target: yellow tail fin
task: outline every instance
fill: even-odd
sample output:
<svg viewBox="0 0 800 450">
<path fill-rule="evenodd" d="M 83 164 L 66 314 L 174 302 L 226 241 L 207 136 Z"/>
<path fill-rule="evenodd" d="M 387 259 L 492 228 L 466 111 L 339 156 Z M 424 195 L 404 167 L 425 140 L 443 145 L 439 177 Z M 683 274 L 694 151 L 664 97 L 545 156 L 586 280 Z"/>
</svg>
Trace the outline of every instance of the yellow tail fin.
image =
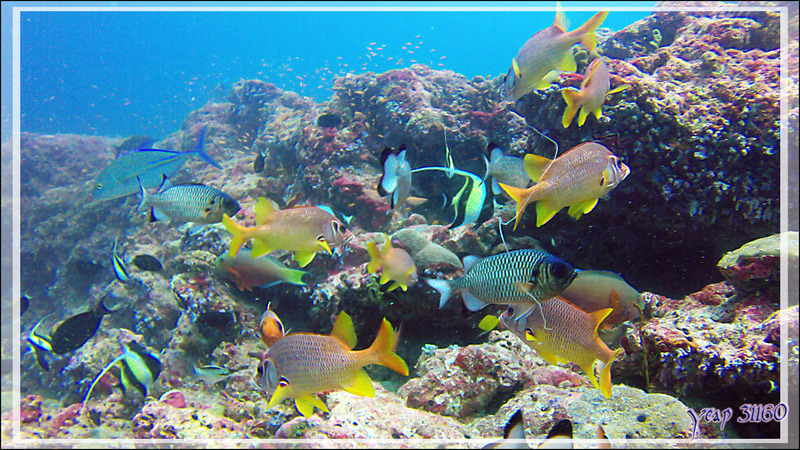
<svg viewBox="0 0 800 450">
<path fill-rule="evenodd" d="M 223 214 L 222 224 L 226 229 L 232 235 L 232 239 L 229 250 L 229 254 L 233 257 L 237 255 L 240 248 L 249 237 L 247 233 L 249 229 L 233 221 L 227 214 Z"/>
<path fill-rule="evenodd" d="M 621 348 L 615 351 L 612 357 L 604 366 L 601 372 L 600 381 L 600 391 L 606 398 L 610 398 L 612 389 L 611 374 L 611 365 L 618 355 L 625 351 Z"/>
<path fill-rule="evenodd" d="M 384 318 L 376 338 L 369 350 L 377 356 L 378 363 L 403 375 L 407 376 L 409 372 L 408 367 L 404 360 L 397 355 L 394 351 L 397 343 L 394 330 L 390 322 Z"/>
<path fill-rule="evenodd" d="M 581 105 L 577 104 L 580 98 L 580 92 L 575 90 L 569 89 L 565 89 L 562 91 L 562 95 L 567 105 L 564 111 L 562 119 L 562 124 L 564 128 L 567 128 L 570 124 Z"/>
<path fill-rule="evenodd" d="M 367 249 L 368 253 L 371 258 L 370 262 L 368 264 L 367 269 L 370 274 L 375 273 L 381 265 L 381 254 L 374 242 L 369 242 L 367 245 Z"/>
<path fill-rule="evenodd" d="M 594 50 L 597 44 L 595 32 L 600 26 L 608 15 L 609 11 L 601 11 L 596 14 L 580 27 L 573 32 L 577 33 L 581 35 L 580 43 L 588 52 Z"/>
<path fill-rule="evenodd" d="M 529 198 L 533 188 L 524 189 L 506 185 L 502 183 L 498 183 L 501 187 L 516 203 L 516 221 L 513 229 L 516 229 L 520 221 L 522 214 L 529 203 L 533 201 Z"/>
</svg>

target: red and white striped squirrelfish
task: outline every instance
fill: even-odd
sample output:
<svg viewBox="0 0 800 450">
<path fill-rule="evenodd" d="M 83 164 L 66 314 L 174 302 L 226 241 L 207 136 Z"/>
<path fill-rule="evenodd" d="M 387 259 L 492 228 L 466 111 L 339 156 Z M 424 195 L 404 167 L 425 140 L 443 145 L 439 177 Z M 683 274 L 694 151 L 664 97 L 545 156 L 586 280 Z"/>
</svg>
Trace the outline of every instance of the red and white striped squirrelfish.
<svg viewBox="0 0 800 450">
<path fill-rule="evenodd" d="M 379 364 L 407 376 L 408 368 L 405 362 L 394 352 L 397 342 L 395 333 L 390 323 L 384 318 L 374 342 L 369 348 L 357 351 L 352 350 L 357 341 L 351 317 L 342 311 L 337 317 L 330 335 L 307 333 L 290 333 L 273 343 L 264 359 L 262 386 L 275 390 L 268 404 L 268 409 L 288 398 L 294 398 L 297 409 L 303 416 L 310 416 L 315 406 L 324 412 L 330 412 L 325 404 L 313 394 L 340 389 L 359 396 L 374 397 L 374 387 L 363 367 L 372 364 Z"/>
<path fill-rule="evenodd" d="M 562 124 L 566 129 L 579 109 L 578 126 L 582 127 L 589 113 L 593 113 L 598 120 L 602 114 L 601 109 L 608 95 L 626 89 L 630 85 L 622 85 L 610 91 L 610 75 L 608 66 L 600 56 L 591 62 L 586 69 L 585 75 L 579 90 L 567 89 L 562 90 L 562 95 L 567 105 L 562 118 Z"/>
<path fill-rule="evenodd" d="M 227 215 L 223 216 L 222 224 L 232 235 L 229 253 L 234 258 L 245 241 L 253 238 L 253 246 L 250 255 L 255 258 L 275 250 L 293 251 L 296 259 L 301 267 L 305 267 L 315 256 L 318 251 L 326 251 L 331 254 L 331 247 L 337 247 L 350 241 L 354 236 L 344 223 L 328 212 L 316 206 L 300 206 L 279 210 L 275 203 L 259 196 L 255 208 L 256 227 L 245 227 L 236 223 Z"/>
<path fill-rule="evenodd" d="M 553 160 L 541 156 L 529 154 L 525 157 L 526 169 L 531 178 L 536 184 L 526 189 L 518 188 L 500 183 L 501 188 L 517 203 L 514 230 L 518 226 L 522 213 L 529 204 L 536 202 L 537 227 L 545 224 L 562 208 L 569 206 L 568 214 L 576 219 L 592 210 L 596 205 L 599 199 L 607 194 L 629 175 L 630 169 L 604 146 L 594 142 L 587 142 L 575 147 Z"/>
<path fill-rule="evenodd" d="M 541 308 L 537 307 L 520 317 L 513 316 L 511 310 L 506 311 L 500 318 L 501 323 L 525 342 L 549 363 L 555 365 L 568 361 L 578 364 L 592 383 L 606 398 L 610 398 L 612 386 L 611 381 L 611 364 L 618 355 L 624 351 L 622 348 L 612 351 L 599 337 L 597 329 L 600 324 L 613 309 L 607 308 L 589 314 L 560 297 L 554 297 L 541 302 Z M 594 363 L 597 359 L 604 363 L 598 384 L 594 370 Z"/>
</svg>

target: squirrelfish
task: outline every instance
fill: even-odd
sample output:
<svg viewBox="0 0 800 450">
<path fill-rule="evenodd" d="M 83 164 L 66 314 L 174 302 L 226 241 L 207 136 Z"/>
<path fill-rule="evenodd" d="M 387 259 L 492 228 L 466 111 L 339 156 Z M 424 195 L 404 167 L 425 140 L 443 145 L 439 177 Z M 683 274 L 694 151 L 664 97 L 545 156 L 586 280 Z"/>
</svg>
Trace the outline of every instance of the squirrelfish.
<svg viewBox="0 0 800 450">
<path fill-rule="evenodd" d="M 624 321 L 635 320 L 640 317 L 645 304 L 640 292 L 627 283 L 619 274 L 610 271 L 598 270 L 580 270 L 571 284 L 559 295 L 585 312 L 592 312 L 607 308 L 614 308 L 612 312 L 602 321 L 601 328 L 608 329 Z"/>
<path fill-rule="evenodd" d="M 171 185 L 165 174 L 162 184 L 154 195 L 149 193 L 140 185 L 141 198 L 138 209 L 149 207 L 149 221 L 168 220 L 174 223 L 194 222 L 208 224 L 221 222 L 223 214 L 234 215 L 240 208 L 238 203 L 225 193 L 215 188 L 199 184 Z"/>
<path fill-rule="evenodd" d="M 255 208 L 256 227 L 245 227 L 234 222 L 227 214 L 223 215 L 222 224 L 233 235 L 228 254 L 235 257 L 244 242 L 252 238 L 253 242 L 251 256 L 255 258 L 275 250 L 292 251 L 301 268 L 312 261 L 318 251 L 332 253 L 331 246 L 338 247 L 347 243 L 354 237 L 351 231 L 339 220 L 329 213 L 317 207 L 309 206 L 301 206 L 279 210 L 275 204 L 263 197 L 258 198 Z"/>
<path fill-rule="evenodd" d="M 190 157 L 197 156 L 216 168 L 223 168 L 203 150 L 205 126 L 200 133 L 195 150 L 186 152 L 155 149 L 139 149 L 122 154 L 108 166 L 101 171 L 91 191 L 93 199 L 97 201 L 107 200 L 126 196 L 140 191 L 139 184 L 145 188 L 152 188 L 160 185 L 163 175 L 172 176 Z"/>
<path fill-rule="evenodd" d="M 268 404 L 268 409 L 288 398 L 294 398 L 297 409 L 303 416 L 310 417 L 315 406 L 323 411 L 330 412 L 325 404 L 313 394 L 340 389 L 359 396 L 374 397 L 373 383 L 362 367 L 372 364 L 379 364 L 407 376 L 409 367 L 394 351 L 397 342 L 392 325 L 384 318 L 374 343 L 367 349 L 356 351 L 352 350 L 357 341 L 351 318 L 342 311 L 338 316 L 330 335 L 307 333 L 290 333 L 274 343 L 269 350 L 263 365 L 264 385 L 276 389 Z"/>
<path fill-rule="evenodd" d="M 526 190 L 500 183 L 501 187 L 517 202 L 515 229 L 518 225 L 525 208 L 536 201 L 537 227 L 545 224 L 562 208 L 569 206 L 568 214 L 576 219 L 592 210 L 596 205 L 599 199 L 607 194 L 629 175 L 630 169 L 600 143 L 588 142 L 577 146 L 553 160 L 541 156 L 529 154 L 525 157 L 526 168 L 531 178 L 537 183 Z"/>
<path fill-rule="evenodd" d="M 374 242 L 368 242 L 367 249 L 371 259 L 367 267 L 369 273 L 375 273 L 379 267 L 383 267 L 383 272 L 380 280 L 380 284 L 384 284 L 390 281 L 394 281 L 388 291 L 391 291 L 399 287 L 406 291 L 408 286 L 413 285 L 417 282 L 417 278 L 416 267 L 412 258 L 404 249 L 393 247 L 389 238 L 385 233 L 382 232 L 385 242 L 381 250 L 379 250 Z"/>
<path fill-rule="evenodd" d="M 219 276 L 235 283 L 238 289 L 251 291 L 255 287 L 266 288 L 282 282 L 296 285 L 305 286 L 303 276 L 308 272 L 289 268 L 273 257 L 266 255 L 254 258 L 249 250 L 240 250 L 234 258 L 225 252 L 215 260 L 215 273 Z"/>
<path fill-rule="evenodd" d="M 275 312 L 270 309 L 268 304 L 266 309 L 260 319 L 259 332 L 260 330 L 260 336 L 263 342 L 269 347 L 270 347 L 278 340 L 285 336 L 284 328 L 280 319 Z"/>
<path fill-rule="evenodd" d="M 522 47 L 514 59 L 506 77 L 502 94 L 516 100 L 535 89 L 543 89 L 548 87 L 556 77 L 548 76 L 554 69 L 566 72 L 574 72 L 577 68 L 571 49 L 573 45 L 579 42 L 586 50 L 591 52 L 596 46 L 596 39 L 595 32 L 608 15 L 608 11 L 603 11 L 596 14 L 580 27 L 572 31 L 567 32 L 566 19 L 559 5 L 553 25 L 534 34 Z"/>
<path fill-rule="evenodd" d="M 391 194 L 390 201 L 391 208 L 402 206 L 406 201 L 410 194 L 412 175 L 411 167 L 406 158 L 406 148 L 404 143 L 395 151 L 390 147 L 385 148 L 381 155 L 381 164 L 383 169 L 383 173 L 379 183 L 379 195 Z"/>
<path fill-rule="evenodd" d="M 531 181 L 525 167 L 525 162 L 523 158 L 505 155 L 502 150 L 495 143 L 490 143 L 487 148 L 490 159 L 486 160 L 487 170 L 485 178 L 492 177 L 492 190 L 494 195 L 498 195 L 504 192 L 498 183 L 501 183 L 520 188 L 526 188 Z"/>
<path fill-rule="evenodd" d="M 441 294 L 439 308 L 443 307 L 454 292 L 461 292 L 466 307 L 471 311 L 477 311 L 490 304 L 524 305 L 529 309 L 537 301 L 541 301 L 559 294 L 575 279 L 577 269 L 554 255 L 534 249 L 523 249 L 498 254 L 484 258 L 469 256 L 464 258 L 465 275 L 454 280 L 421 279 Z"/>
<path fill-rule="evenodd" d="M 598 326 L 613 309 L 607 308 L 589 314 L 560 297 L 554 297 L 541 302 L 541 308 L 535 308 L 523 314 L 511 313 L 511 310 L 505 312 L 500 319 L 507 328 L 517 335 L 549 363 L 555 365 L 568 361 L 578 364 L 592 383 L 607 399 L 611 395 L 611 365 L 615 358 L 625 350 L 621 349 L 612 352 L 600 338 L 597 331 Z M 595 360 L 600 360 L 604 365 L 601 372 L 599 385 L 595 375 L 594 366 Z"/>
<path fill-rule="evenodd" d="M 610 89 L 610 78 L 609 69 L 602 57 L 598 57 L 589 64 L 579 90 L 566 88 L 562 91 L 562 95 L 567 105 L 562 118 L 562 124 L 565 128 L 569 126 L 574 116 L 579 109 L 578 123 L 579 127 L 583 125 L 589 113 L 593 113 L 598 120 L 602 114 L 601 108 L 605 101 L 607 95 L 626 89 L 628 85 L 619 86 L 612 91 Z"/>
</svg>

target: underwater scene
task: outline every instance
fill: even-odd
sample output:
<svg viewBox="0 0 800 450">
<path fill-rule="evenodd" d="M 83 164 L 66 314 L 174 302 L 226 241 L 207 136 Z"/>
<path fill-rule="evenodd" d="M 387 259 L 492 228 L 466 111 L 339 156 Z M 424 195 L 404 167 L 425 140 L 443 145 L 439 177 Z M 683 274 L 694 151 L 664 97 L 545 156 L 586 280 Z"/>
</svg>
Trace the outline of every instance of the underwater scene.
<svg viewBox="0 0 800 450">
<path fill-rule="evenodd" d="M 323 3 L 292 11 L 265 8 L 298 4 L 245 4 L 262 10 L 157 11 L 158 4 L 133 3 L 125 10 L 19 10 L 19 134 L 12 134 L 5 86 L 2 153 L 2 447 L 88 446 L 298 448 L 555 448 L 766 447 L 798 440 L 798 9 L 792 2 L 711 2 L 621 3 L 543 3 L 538 10 L 468 10 L 469 4 L 442 4 L 453 11 L 347 10 L 321 10 Z M 4 4 L 4 50 L 11 34 Z M 4 60 L 3 85 L 12 80 Z"/>
</svg>

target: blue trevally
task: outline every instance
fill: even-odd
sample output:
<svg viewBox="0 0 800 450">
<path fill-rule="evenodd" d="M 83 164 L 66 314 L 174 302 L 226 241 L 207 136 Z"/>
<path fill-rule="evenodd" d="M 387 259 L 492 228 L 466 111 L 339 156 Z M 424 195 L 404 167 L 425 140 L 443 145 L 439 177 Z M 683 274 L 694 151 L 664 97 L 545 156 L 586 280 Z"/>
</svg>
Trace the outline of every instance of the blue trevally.
<svg viewBox="0 0 800 450">
<path fill-rule="evenodd" d="M 197 156 L 218 169 L 223 168 L 203 150 L 205 126 L 200 132 L 195 150 L 186 152 L 156 149 L 138 149 L 121 155 L 107 167 L 102 170 L 92 188 L 91 193 L 94 201 L 108 200 L 122 197 L 140 192 L 138 177 L 143 188 L 152 188 L 160 185 L 164 175 L 168 177 L 174 174 L 190 157 Z"/>
</svg>

